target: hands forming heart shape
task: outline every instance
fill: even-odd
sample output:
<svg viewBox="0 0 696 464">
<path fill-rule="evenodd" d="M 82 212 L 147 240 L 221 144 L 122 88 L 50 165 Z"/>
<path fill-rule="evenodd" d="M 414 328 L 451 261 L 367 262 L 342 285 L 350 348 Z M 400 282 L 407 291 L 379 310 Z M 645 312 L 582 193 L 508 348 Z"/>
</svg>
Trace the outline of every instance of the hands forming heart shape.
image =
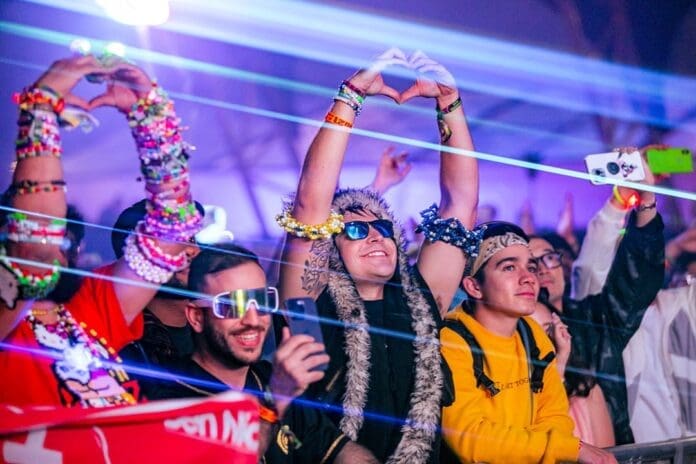
<svg viewBox="0 0 696 464">
<path fill-rule="evenodd" d="M 66 103 L 88 111 L 103 106 L 113 106 L 122 112 L 127 113 L 136 101 L 146 95 L 153 85 L 150 78 L 137 66 L 115 57 L 100 60 L 92 55 L 80 55 L 56 61 L 47 72 L 40 77 L 34 86 L 47 86 L 62 95 Z M 437 99 L 439 107 L 445 107 L 454 101 L 458 96 L 455 80 L 446 68 L 420 51 L 413 53 L 409 58 L 399 48 L 392 48 L 380 55 L 369 68 L 360 70 L 349 79 L 351 83 L 369 95 L 386 95 L 401 104 L 419 96 Z M 381 74 L 383 70 L 392 66 L 399 66 L 416 71 L 418 75 L 413 84 L 402 93 L 386 84 Z M 105 91 L 88 101 L 72 93 L 73 88 L 83 78 L 89 75 L 99 76 L 96 80 L 107 83 Z"/>
<path fill-rule="evenodd" d="M 67 104 L 89 111 L 102 106 L 113 106 L 122 112 L 127 113 L 136 101 L 146 95 L 153 85 L 150 78 L 138 67 L 121 59 L 115 58 L 100 61 L 92 55 L 85 55 L 72 57 L 57 61 L 42 75 L 34 85 L 47 87 L 62 95 Z M 73 88 L 83 78 L 89 75 L 98 76 L 98 80 L 107 82 L 105 91 L 88 101 L 79 96 L 72 93 Z"/>
<path fill-rule="evenodd" d="M 452 75 L 444 66 L 428 57 L 424 52 L 418 51 L 408 57 L 399 48 L 391 48 L 379 56 L 369 68 L 360 70 L 349 79 L 352 84 L 363 91 L 368 95 L 384 95 L 391 98 L 397 103 L 402 104 L 418 96 L 433 98 L 437 98 L 441 108 L 447 106 L 459 96 L 455 81 Z M 386 84 L 381 74 L 383 70 L 392 66 L 399 66 L 416 71 L 418 76 L 413 84 L 407 89 L 401 92 Z"/>
</svg>

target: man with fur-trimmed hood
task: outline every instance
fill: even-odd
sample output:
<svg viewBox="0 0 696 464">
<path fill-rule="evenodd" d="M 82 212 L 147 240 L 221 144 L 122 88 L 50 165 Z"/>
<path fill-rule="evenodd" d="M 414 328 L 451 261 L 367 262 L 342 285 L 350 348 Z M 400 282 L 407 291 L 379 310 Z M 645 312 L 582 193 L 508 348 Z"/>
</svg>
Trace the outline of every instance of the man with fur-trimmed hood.
<svg viewBox="0 0 696 464">
<path fill-rule="evenodd" d="M 310 146 L 294 200 L 277 219 L 288 232 L 280 275 L 281 299 L 309 296 L 316 300 L 320 316 L 337 324 L 322 324 L 323 338 L 331 360 L 323 378 L 309 387 L 308 396 L 325 404 L 344 433 L 372 451 L 381 461 L 393 463 L 415 463 L 438 462 L 440 411 L 444 402 L 443 388 L 449 376 L 442 372 L 437 329 L 457 288 L 465 265 L 465 251 L 470 252 L 477 237 L 468 230 L 474 226 L 478 194 L 478 173 L 476 159 L 445 151 L 450 148 L 469 150 L 473 148 L 457 88 L 449 72 L 419 51 L 408 57 L 395 48 L 383 54 L 369 69 L 363 69 L 342 83 L 324 124 Z M 408 268 L 403 233 L 386 203 L 374 192 L 364 189 L 336 190 L 350 130 L 366 96 L 385 95 L 401 104 L 417 96 L 434 98 L 442 145 L 440 178 L 441 198 L 439 208 L 434 206 L 424 212 L 421 228 L 428 240 L 424 243 L 416 267 Z M 385 84 L 380 71 L 389 66 L 401 66 L 415 70 L 418 76 L 414 84 L 402 94 Z"/>
</svg>

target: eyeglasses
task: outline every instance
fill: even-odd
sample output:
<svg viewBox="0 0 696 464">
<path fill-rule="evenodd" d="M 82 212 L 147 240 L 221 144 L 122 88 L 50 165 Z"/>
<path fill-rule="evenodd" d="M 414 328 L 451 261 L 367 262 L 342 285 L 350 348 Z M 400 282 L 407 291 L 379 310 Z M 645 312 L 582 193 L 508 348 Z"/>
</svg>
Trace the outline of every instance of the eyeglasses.
<svg viewBox="0 0 696 464">
<path fill-rule="evenodd" d="M 535 258 L 531 259 L 536 262 L 538 267 L 542 262 L 547 269 L 554 269 L 560 267 L 562 263 L 562 253 L 557 251 L 552 251 Z"/>
<path fill-rule="evenodd" d="M 252 305 L 260 309 L 265 313 L 278 311 L 278 290 L 274 287 L 263 287 L 254 289 L 239 289 L 231 291 L 219 293 L 210 300 L 194 300 L 193 304 L 202 309 L 211 309 L 215 317 L 222 319 L 230 318 L 228 319 L 243 318 Z"/>
<path fill-rule="evenodd" d="M 369 233 L 369 227 L 371 226 L 385 238 L 394 238 L 394 231 L 393 224 L 391 221 L 384 219 L 378 219 L 371 221 L 352 221 L 345 223 L 344 231 L 348 239 L 353 240 L 360 240 L 366 238 Z"/>
</svg>

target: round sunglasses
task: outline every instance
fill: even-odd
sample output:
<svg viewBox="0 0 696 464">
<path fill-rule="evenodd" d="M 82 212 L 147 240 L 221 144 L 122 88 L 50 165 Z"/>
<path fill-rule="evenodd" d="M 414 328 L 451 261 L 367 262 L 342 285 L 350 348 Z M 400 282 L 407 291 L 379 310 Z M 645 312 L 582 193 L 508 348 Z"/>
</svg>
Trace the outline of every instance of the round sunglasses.
<svg viewBox="0 0 696 464">
<path fill-rule="evenodd" d="M 393 223 L 386 219 L 377 219 L 372 221 L 354 221 L 346 222 L 345 225 L 344 232 L 348 239 L 353 240 L 358 240 L 365 239 L 369 234 L 369 226 L 373 228 L 385 238 L 394 238 L 394 230 Z"/>
</svg>

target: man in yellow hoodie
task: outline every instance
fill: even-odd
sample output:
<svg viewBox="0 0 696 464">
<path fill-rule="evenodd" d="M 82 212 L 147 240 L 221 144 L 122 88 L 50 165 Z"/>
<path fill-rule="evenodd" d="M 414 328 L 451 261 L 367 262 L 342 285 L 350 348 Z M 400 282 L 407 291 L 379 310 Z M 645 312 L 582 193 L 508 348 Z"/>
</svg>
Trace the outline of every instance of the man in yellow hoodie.
<svg viewBox="0 0 696 464">
<path fill-rule="evenodd" d="M 478 255 L 470 257 L 462 284 L 469 297 L 463 306 L 449 313 L 441 333 L 442 353 L 453 374 L 456 401 L 442 410 L 443 433 L 450 457 L 458 462 L 543 463 L 568 462 L 593 463 L 616 463 L 614 456 L 603 450 L 581 442 L 573 434 L 573 422 L 568 413 L 568 401 L 553 359 L 553 346 L 541 327 L 527 316 L 533 313 L 539 290 L 536 274 L 538 264 L 529 252 L 527 235 L 518 227 L 507 222 L 486 223 Z"/>
</svg>

